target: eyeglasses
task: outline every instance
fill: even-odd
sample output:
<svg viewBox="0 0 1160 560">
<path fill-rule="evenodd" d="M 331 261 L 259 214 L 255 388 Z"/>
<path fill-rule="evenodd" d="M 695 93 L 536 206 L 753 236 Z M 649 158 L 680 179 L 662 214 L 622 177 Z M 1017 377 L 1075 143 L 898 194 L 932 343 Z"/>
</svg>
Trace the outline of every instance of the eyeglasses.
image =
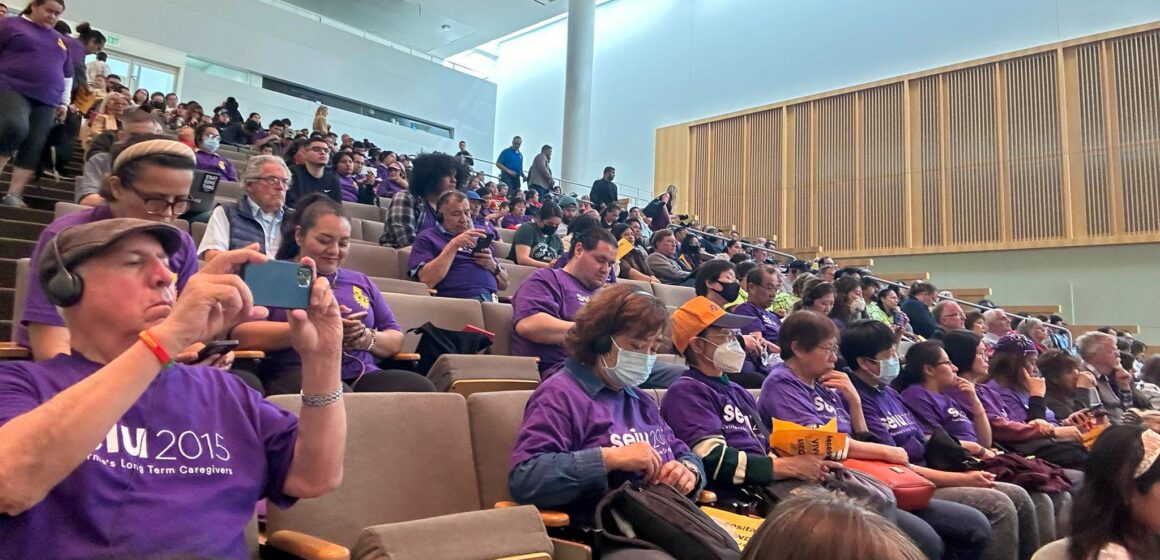
<svg viewBox="0 0 1160 560">
<path fill-rule="evenodd" d="M 270 187 L 284 186 L 288 188 L 291 184 L 291 178 L 284 178 L 276 176 L 261 176 L 252 180 Z"/>
<path fill-rule="evenodd" d="M 164 215 L 168 209 L 174 217 L 183 214 L 191 203 L 195 203 L 199 201 L 188 197 L 180 197 L 170 202 L 167 197 L 158 195 L 151 195 L 142 192 L 131 185 L 123 185 L 133 192 L 143 201 L 145 212 L 151 215 Z"/>
<path fill-rule="evenodd" d="M 317 153 L 324 153 L 328 154 L 331 153 L 331 149 L 326 147 L 311 147 L 306 150 Z"/>
<path fill-rule="evenodd" d="M 824 350 L 828 353 L 837 356 L 839 353 L 839 346 L 835 345 L 829 346 L 819 346 L 815 348 L 819 349 Z"/>
</svg>

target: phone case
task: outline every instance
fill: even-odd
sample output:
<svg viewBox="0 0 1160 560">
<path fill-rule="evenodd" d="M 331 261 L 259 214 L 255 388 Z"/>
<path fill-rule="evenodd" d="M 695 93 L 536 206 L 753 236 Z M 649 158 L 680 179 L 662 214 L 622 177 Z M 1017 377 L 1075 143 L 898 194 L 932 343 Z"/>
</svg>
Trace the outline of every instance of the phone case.
<svg viewBox="0 0 1160 560">
<path fill-rule="evenodd" d="M 251 291 L 255 305 L 284 309 L 304 309 L 308 307 L 313 274 L 310 268 L 293 262 L 277 261 L 270 261 L 263 264 L 250 264 L 243 267 L 242 278 Z"/>
</svg>

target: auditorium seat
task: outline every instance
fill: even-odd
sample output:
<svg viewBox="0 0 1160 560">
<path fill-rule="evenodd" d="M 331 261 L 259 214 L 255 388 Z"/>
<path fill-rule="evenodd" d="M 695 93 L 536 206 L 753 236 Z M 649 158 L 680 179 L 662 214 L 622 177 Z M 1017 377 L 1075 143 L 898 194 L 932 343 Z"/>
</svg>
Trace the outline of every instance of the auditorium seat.
<svg viewBox="0 0 1160 560">
<path fill-rule="evenodd" d="M 400 278 L 398 274 L 399 269 L 397 251 L 392 248 L 375 245 L 352 244 L 343 265 L 344 267 L 361 272 L 371 277 L 390 278 Z"/>
<path fill-rule="evenodd" d="M 381 214 L 378 206 L 363 204 L 352 202 L 343 202 L 343 208 L 349 218 L 356 218 L 362 220 L 379 221 L 381 224 Z"/>
<path fill-rule="evenodd" d="M 510 355 L 510 350 L 513 316 L 513 309 L 510 304 L 502 303 L 482 302 L 482 310 L 484 321 L 484 329 L 495 334 L 491 348 L 494 355 Z"/>
<path fill-rule="evenodd" d="M 494 355 L 476 355 L 446 354 L 439 357 L 432 366 L 427 376 L 435 385 L 438 390 L 458 393 L 466 397 L 479 392 L 521 390 L 533 390 L 539 385 L 540 379 L 536 358 Z"/>
<path fill-rule="evenodd" d="M 683 286 L 675 286 L 657 283 L 651 285 L 655 295 L 669 307 L 679 307 L 696 295 L 694 288 Z"/>
<path fill-rule="evenodd" d="M 463 560 L 490 559 L 551 560 L 554 549 L 537 509 L 531 505 L 521 507 L 469 512 L 370 527 L 361 532 L 352 552 L 354 558 L 367 559 L 420 559 Z"/>
<path fill-rule="evenodd" d="M 409 246 L 397 250 L 397 257 L 396 270 L 394 277 L 401 279 L 410 279 L 409 270 L 409 257 L 411 253 L 411 247 Z"/>
<path fill-rule="evenodd" d="M 493 255 L 499 259 L 507 259 L 511 252 L 512 244 L 498 240 L 492 242 Z"/>
<path fill-rule="evenodd" d="M 402 280 L 393 278 L 371 277 L 371 278 L 382 292 L 405 294 L 420 296 L 430 296 L 432 291 L 423 283 L 407 280 Z"/>
<path fill-rule="evenodd" d="M 28 289 L 30 258 L 21 258 L 16 261 L 14 295 L 12 307 L 11 334 L 12 340 L 7 342 L 0 342 L 0 360 L 25 360 L 31 357 L 30 351 L 26 348 L 17 346 L 15 342 L 16 330 L 22 328 L 20 324 Z"/>
<path fill-rule="evenodd" d="M 199 246 L 207 229 L 207 223 L 197 222 L 190 223 L 190 234 L 194 241 L 195 246 Z"/>
<path fill-rule="evenodd" d="M 508 273 L 508 284 L 507 289 L 501 290 L 498 294 L 500 298 L 510 298 L 524 281 L 531 275 L 539 269 L 535 267 L 513 264 L 504 266 Z"/>
<path fill-rule="evenodd" d="M 380 220 L 363 219 L 362 222 L 362 240 L 371 241 L 378 243 L 384 232 L 384 223 Z"/>
<path fill-rule="evenodd" d="M 448 298 L 436 298 L 404 294 L 384 293 L 384 297 L 405 334 L 402 352 L 411 353 L 415 351 L 419 335 L 405 332 L 421 326 L 430 321 L 434 326 L 458 332 L 468 325 L 484 328 L 484 320 L 480 302 L 475 300 Z"/>
<path fill-rule="evenodd" d="M 86 210 L 90 207 L 69 202 L 57 201 L 54 206 L 54 220 L 66 215 Z"/>
<path fill-rule="evenodd" d="M 271 505 L 267 513 L 268 543 L 277 547 L 281 530 L 299 531 L 349 548 L 354 547 L 360 533 L 367 527 L 480 510 L 465 399 L 460 395 L 448 393 L 353 393 L 345 395 L 341 402 L 346 407 L 348 432 L 344 453 L 344 474 L 342 483 L 337 490 L 321 498 L 299 500 L 294 507 L 284 510 Z M 296 414 L 300 411 L 301 399 L 298 395 L 280 395 L 269 398 L 277 405 Z"/>
<path fill-rule="evenodd" d="M 484 507 L 492 507 L 499 502 L 511 500 L 508 482 L 509 462 L 526 405 L 532 390 L 478 393 L 467 398 L 472 445 L 474 452 L 474 467 L 479 483 L 479 498 Z"/>
<path fill-rule="evenodd" d="M 351 231 L 351 240 L 353 241 L 362 240 L 362 220 L 358 218 L 347 218 L 350 223 Z"/>
<path fill-rule="evenodd" d="M 651 294 L 655 294 L 652 283 L 643 281 L 617 278 L 617 283 L 622 283 L 636 286 L 647 293 Z"/>
<path fill-rule="evenodd" d="M 504 243 L 511 244 L 514 242 L 514 237 L 515 231 L 506 229 L 498 229 L 499 237 Z"/>
<path fill-rule="evenodd" d="M 218 182 L 214 195 L 216 200 L 222 197 L 230 198 L 235 200 L 239 200 L 246 194 L 240 182 L 222 180 Z"/>
</svg>

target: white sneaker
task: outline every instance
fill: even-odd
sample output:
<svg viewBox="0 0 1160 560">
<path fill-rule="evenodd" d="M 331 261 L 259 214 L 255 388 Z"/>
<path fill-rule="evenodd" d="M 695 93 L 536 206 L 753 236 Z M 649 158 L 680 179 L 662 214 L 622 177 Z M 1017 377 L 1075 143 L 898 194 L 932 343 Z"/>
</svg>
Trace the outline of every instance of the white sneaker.
<svg viewBox="0 0 1160 560">
<path fill-rule="evenodd" d="M 8 193 L 0 200 L 0 205 L 5 206 L 19 208 L 28 208 L 27 204 L 23 200 L 21 196 L 16 194 Z"/>
</svg>

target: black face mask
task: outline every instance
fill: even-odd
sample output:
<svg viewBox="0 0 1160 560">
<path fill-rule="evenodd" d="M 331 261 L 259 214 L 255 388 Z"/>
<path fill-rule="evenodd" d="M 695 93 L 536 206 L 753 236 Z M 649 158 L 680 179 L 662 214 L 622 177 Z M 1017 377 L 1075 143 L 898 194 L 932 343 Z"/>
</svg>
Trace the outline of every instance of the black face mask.
<svg viewBox="0 0 1160 560">
<path fill-rule="evenodd" d="M 558 230 L 558 226 L 550 225 L 551 224 L 546 224 L 541 227 L 541 232 L 545 235 L 554 235 Z"/>
<path fill-rule="evenodd" d="M 739 282 L 733 282 L 729 283 L 721 283 L 722 289 L 716 292 L 727 302 L 733 302 L 738 298 L 740 291 L 740 286 Z"/>
<path fill-rule="evenodd" d="M 686 254 L 698 254 L 701 250 L 700 246 L 699 246 L 693 245 L 695 246 L 687 246 L 685 250 Z"/>
</svg>

